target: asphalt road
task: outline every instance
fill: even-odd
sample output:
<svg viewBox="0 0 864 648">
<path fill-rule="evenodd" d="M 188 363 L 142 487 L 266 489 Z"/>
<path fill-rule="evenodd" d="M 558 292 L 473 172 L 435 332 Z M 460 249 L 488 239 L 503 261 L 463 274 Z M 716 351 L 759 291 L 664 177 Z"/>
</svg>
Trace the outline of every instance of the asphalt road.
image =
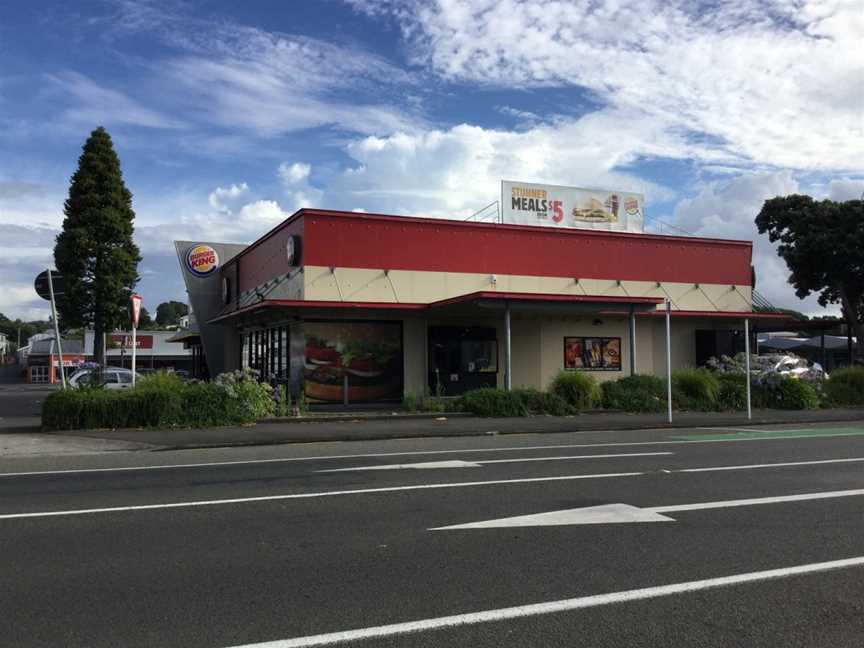
<svg viewBox="0 0 864 648">
<path fill-rule="evenodd" d="M 206 450 L 0 460 L 0 644 L 14 646 L 250 646 L 429 646 L 859 646 L 864 644 L 864 422 L 838 424 L 710 430 L 666 430 L 292 445 Z M 502 521 L 480 528 L 440 528 L 558 511 L 517 526 Z M 597 506 L 620 521 L 597 523 L 596 511 L 577 510 Z"/>
</svg>

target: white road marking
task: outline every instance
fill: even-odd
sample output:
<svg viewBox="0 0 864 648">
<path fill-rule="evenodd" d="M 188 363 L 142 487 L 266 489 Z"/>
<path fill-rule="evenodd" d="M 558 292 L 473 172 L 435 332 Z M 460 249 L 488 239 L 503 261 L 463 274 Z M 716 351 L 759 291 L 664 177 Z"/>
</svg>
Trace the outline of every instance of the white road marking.
<svg viewBox="0 0 864 648">
<path fill-rule="evenodd" d="M 398 470 L 413 469 L 438 469 L 461 468 L 479 468 L 483 466 L 479 463 L 457 460 L 450 460 L 448 461 L 439 461 L 403 464 L 394 464 L 363 466 L 344 468 L 319 470 L 314 472 L 322 473 L 362 471 Z"/>
<path fill-rule="evenodd" d="M 399 623 L 237 646 L 232 648 L 310 648 L 326 646 L 464 626 L 566 612 L 596 607 L 691 593 L 706 590 L 856 567 L 864 566 L 864 556 L 845 559 L 799 565 L 774 569 L 623 591 L 585 596 L 553 601 L 431 618 Z"/>
<path fill-rule="evenodd" d="M 671 518 L 650 510 L 624 504 L 607 504 L 597 506 L 578 508 L 488 520 L 440 527 L 428 529 L 434 531 L 503 528 L 584 525 L 618 523 L 675 521 Z"/>
<path fill-rule="evenodd" d="M 285 500 L 319 498 L 332 496 L 369 494 L 393 492 L 434 489 L 470 487 L 577 480 L 637 476 L 645 474 L 641 472 L 626 472 L 624 473 L 593 474 L 501 480 L 413 485 L 375 488 L 288 494 L 239 498 L 177 502 L 145 505 L 137 505 L 84 509 L 4 514 L 0 514 L 0 520 L 9 519 L 34 518 L 116 512 L 194 507 Z"/>
<path fill-rule="evenodd" d="M 784 467 L 810 465 L 864 462 L 864 458 L 847 458 L 843 459 L 819 460 L 760 464 L 740 465 L 735 465 L 716 467 L 680 469 L 674 472 L 692 473 L 699 472 L 740 470 L 759 469 L 769 467 Z"/>
<path fill-rule="evenodd" d="M 821 434 L 816 437 L 794 437 L 772 436 L 749 438 L 710 439 L 700 440 L 670 440 L 631 442 L 620 442 L 501 447 L 495 448 L 474 448 L 458 449 L 334 455 L 325 455 L 305 457 L 291 457 L 180 464 L 90 468 L 37 471 L 25 471 L 0 473 L 0 477 L 44 476 L 85 473 L 118 472 L 209 467 L 314 461 L 404 456 L 419 456 L 445 454 L 512 452 L 532 450 L 547 450 L 585 448 L 630 447 L 664 445 L 682 445 L 712 443 L 728 443 L 794 440 L 819 440 L 836 436 L 850 437 L 849 432 L 839 432 L 835 434 Z M 792 430 L 781 430 L 779 432 L 795 432 Z M 723 428 L 703 428 L 713 430 Z"/>
<path fill-rule="evenodd" d="M 564 526 L 594 524 L 658 522 L 676 521 L 663 513 L 750 506 L 860 496 L 864 495 L 864 489 L 848 490 L 777 496 L 650 507 L 638 507 L 621 503 L 562 510 L 433 528 L 429 531 L 546 526 Z"/>
<path fill-rule="evenodd" d="M 315 498 L 333 496 L 420 490 L 531 483 L 580 480 L 584 479 L 641 476 L 657 473 L 643 472 L 632 472 L 591 474 L 467 482 L 424 484 L 361 489 L 315 492 L 214 500 L 192 501 L 145 505 L 24 513 L 0 514 L 0 520 L 36 517 L 45 517 L 142 510 L 175 508 L 282 500 Z M 843 463 L 851 461 L 864 461 L 864 458 L 771 464 L 764 464 L 759 467 L 768 468 L 817 464 Z M 724 466 L 715 468 L 708 467 L 699 470 L 704 472 L 715 470 L 727 471 L 732 467 Z M 695 469 L 665 471 L 675 473 L 682 472 L 691 472 Z"/>
<path fill-rule="evenodd" d="M 512 463 L 585 459 L 657 456 L 666 456 L 676 454 L 672 452 L 654 452 L 650 453 L 596 454 L 588 455 L 560 456 L 504 459 L 500 460 L 480 460 L 472 462 L 457 460 L 447 461 L 361 466 L 333 469 L 326 469 L 315 471 L 321 473 L 381 470 L 419 469 L 475 468 L 488 464 Z"/>
</svg>

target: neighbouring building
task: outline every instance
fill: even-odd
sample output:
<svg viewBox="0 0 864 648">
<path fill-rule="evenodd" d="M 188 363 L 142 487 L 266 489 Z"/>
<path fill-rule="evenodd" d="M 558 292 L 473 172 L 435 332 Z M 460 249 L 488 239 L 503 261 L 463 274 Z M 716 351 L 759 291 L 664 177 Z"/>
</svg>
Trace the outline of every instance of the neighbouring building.
<svg viewBox="0 0 864 648">
<path fill-rule="evenodd" d="M 161 369 L 192 372 L 192 354 L 190 350 L 169 341 L 176 335 L 177 331 L 149 330 L 137 330 L 136 335 L 136 369 Z M 132 331 L 116 331 L 106 335 L 106 365 L 131 368 Z M 86 355 L 92 359 L 94 332 L 88 329 L 85 333 L 85 345 Z"/>
<path fill-rule="evenodd" d="M 333 403 L 399 400 L 405 394 L 438 393 L 453 395 L 484 386 L 544 388 L 560 370 L 589 371 L 602 381 L 635 373 L 664 374 L 666 363 L 665 303 L 671 303 L 671 355 L 673 368 L 702 365 L 710 356 L 744 350 L 744 319 L 757 331 L 761 322 L 777 324 L 785 314 L 753 312 L 754 278 L 751 241 L 646 234 L 641 232 L 473 222 L 310 209 L 301 209 L 250 245 L 178 240 L 175 244 L 191 304 L 199 321 L 190 341 L 199 347 L 211 373 L 252 366 L 270 380 L 285 382 L 295 394 L 302 390 L 311 402 Z"/>
</svg>

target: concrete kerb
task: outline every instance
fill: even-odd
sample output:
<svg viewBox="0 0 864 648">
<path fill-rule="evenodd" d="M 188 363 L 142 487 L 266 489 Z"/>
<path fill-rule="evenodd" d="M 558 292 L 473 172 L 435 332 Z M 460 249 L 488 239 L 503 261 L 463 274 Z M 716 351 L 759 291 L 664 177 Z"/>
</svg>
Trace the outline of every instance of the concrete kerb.
<svg viewBox="0 0 864 648">
<path fill-rule="evenodd" d="M 510 419 L 488 419 L 457 416 L 451 419 L 447 413 L 424 417 L 429 422 L 423 426 L 422 419 L 413 418 L 419 425 L 413 428 L 395 426 L 384 429 L 364 429 L 363 422 L 380 423 L 382 419 L 370 420 L 347 417 L 327 419 L 326 423 L 300 420 L 295 422 L 310 422 L 308 426 L 292 424 L 281 430 L 272 425 L 256 425 L 240 428 L 230 428 L 154 430 L 74 430 L 73 435 L 149 443 L 156 451 L 293 444 L 298 443 L 341 442 L 420 438 L 439 438 L 519 434 L 537 434 L 579 432 L 604 432 L 644 430 L 745 427 L 788 424 L 803 425 L 864 420 L 864 408 L 840 410 L 829 415 L 823 411 L 820 416 L 803 417 L 795 411 L 784 415 L 760 416 L 758 412 L 752 421 L 743 422 L 739 414 L 711 420 L 690 415 L 671 424 L 637 415 L 618 416 L 612 421 L 599 416 L 547 417 L 533 417 Z M 64 431 L 47 434 L 63 435 Z"/>
</svg>

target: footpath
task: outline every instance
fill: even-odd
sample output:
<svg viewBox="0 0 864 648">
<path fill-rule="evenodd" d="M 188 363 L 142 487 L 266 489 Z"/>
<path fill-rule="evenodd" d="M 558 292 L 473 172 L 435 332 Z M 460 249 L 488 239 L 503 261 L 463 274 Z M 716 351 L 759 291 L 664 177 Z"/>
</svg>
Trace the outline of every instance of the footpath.
<svg viewBox="0 0 864 648">
<path fill-rule="evenodd" d="M 819 423 L 850 421 L 864 421 L 864 408 L 797 411 L 771 410 L 754 410 L 752 420 L 748 421 L 744 413 L 675 412 L 673 424 L 667 424 L 665 414 L 591 413 L 565 417 L 540 416 L 521 418 L 482 418 L 457 414 L 414 415 L 408 414 L 357 413 L 263 422 L 251 426 L 165 430 L 139 429 L 95 430 L 48 433 L 42 434 L 125 442 L 133 446 L 163 449 L 181 449 L 337 441 L 377 440 L 403 438 L 473 436 L 503 434 L 556 433 L 588 431 L 612 431 L 645 429 L 722 427 L 746 429 L 756 425 L 777 424 L 809 425 Z"/>
</svg>

